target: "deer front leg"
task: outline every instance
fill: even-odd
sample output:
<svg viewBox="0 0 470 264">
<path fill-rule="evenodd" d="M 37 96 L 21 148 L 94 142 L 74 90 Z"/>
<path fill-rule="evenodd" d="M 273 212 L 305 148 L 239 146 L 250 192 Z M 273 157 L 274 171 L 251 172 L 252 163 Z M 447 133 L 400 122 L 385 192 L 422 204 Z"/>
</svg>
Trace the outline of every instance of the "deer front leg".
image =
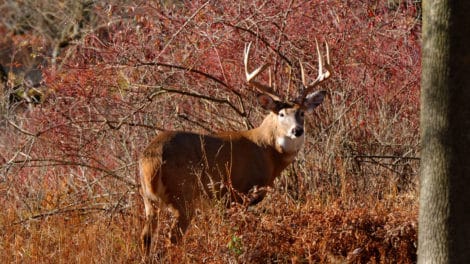
<svg viewBox="0 0 470 264">
<path fill-rule="evenodd" d="M 254 186 L 250 191 L 248 194 L 248 198 L 249 198 L 248 202 L 248 206 L 256 205 L 257 204 L 262 201 L 267 193 L 267 189 L 266 187 L 262 187 L 258 188 L 258 186 Z"/>
<path fill-rule="evenodd" d="M 178 215 L 176 221 L 173 226 L 171 230 L 171 234 L 170 239 L 172 244 L 177 244 L 181 241 L 182 237 L 185 233 L 193 217 L 194 213 L 194 208 L 191 208 L 187 206 L 182 206 L 176 209 Z"/>
</svg>

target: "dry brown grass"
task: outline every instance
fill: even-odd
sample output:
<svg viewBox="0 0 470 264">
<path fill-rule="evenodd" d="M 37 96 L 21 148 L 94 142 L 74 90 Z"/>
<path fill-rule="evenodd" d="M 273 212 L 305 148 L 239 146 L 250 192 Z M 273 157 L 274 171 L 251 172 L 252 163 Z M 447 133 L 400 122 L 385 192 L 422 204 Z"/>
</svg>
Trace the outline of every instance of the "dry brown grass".
<svg viewBox="0 0 470 264">
<path fill-rule="evenodd" d="M 199 213 L 193 222 L 181 245 L 171 245 L 167 236 L 171 222 L 171 214 L 164 210 L 159 213 L 160 223 L 155 234 L 155 240 L 152 251 L 152 259 L 158 263 L 372 263 L 413 263 L 416 259 L 416 200 L 413 194 L 403 194 L 388 200 L 370 200 L 359 202 L 353 206 L 345 206 L 340 199 L 323 204 L 313 195 L 308 195 L 305 203 L 286 198 L 286 195 L 275 191 L 256 207 L 246 208 L 239 206 L 226 210 L 216 205 Z M 73 213 L 53 215 L 21 223 L 13 223 L 17 218 L 12 209 L 6 210 L 2 213 L 2 238 L 1 242 L 3 263 L 139 263 L 142 259 L 139 240 L 142 222 L 141 206 L 125 212 L 112 215 L 97 213 L 85 215 L 80 213 Z"/>
</svg>

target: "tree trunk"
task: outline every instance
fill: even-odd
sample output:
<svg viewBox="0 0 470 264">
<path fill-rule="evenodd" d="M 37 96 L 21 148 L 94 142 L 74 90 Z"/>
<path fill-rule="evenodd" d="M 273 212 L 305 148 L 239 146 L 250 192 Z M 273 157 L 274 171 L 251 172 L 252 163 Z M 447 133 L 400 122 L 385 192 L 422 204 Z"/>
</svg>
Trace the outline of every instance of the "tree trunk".
<svg viewBox="0 0 470 264">
<path fill-rule="evenodd" d="M 421 97 L 421 156 L 418 255 L 418 263 L 470 263 L 470 55 L 470 1 L 434 0 L 423 0 L 422 80 Z"/>
</svg>

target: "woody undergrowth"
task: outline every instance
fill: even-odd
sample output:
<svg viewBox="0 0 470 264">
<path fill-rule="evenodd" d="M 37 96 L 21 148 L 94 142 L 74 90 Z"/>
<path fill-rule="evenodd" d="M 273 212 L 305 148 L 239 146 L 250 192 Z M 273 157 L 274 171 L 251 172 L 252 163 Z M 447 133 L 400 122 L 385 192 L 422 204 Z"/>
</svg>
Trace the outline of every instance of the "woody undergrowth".
<svg viewBox="0 0 470 264">
<path fill-rule="evenodd" d="M 416 261 L 417 199 L 419 161 L 420 1 L 279 1 L 191 1 L 170 5 L 157 1 L 130 2 L 114 1 L 64 1 L 59 5 L 43 1 L 6 2 L 2 7 L 0 63 L 10 74 L 1 75 L 0 123 L 0 263 L 141 263 L 140 236 L 144 219 L 136 160 L 147 144 L 161 130 L 188 130 L 207 133 L 250 128 L 259 123 L 264 114 L 256 103 L 256 95 L 245 82 L 242 57 L 244 45 L 252 41 L 254 65 L 272 63 L 273 82 L 281 96 L 292 99 L 297 93 L 299 59 L 305 64 L 309 81 L 316 77 L 316 56 L 314 40 L 329 43 L 334 76 L 321 88 L 327 91 L 325 102 L 306 118 L 306 142 L 293 165 L 289 166 L 262 202 L 252 208 L 236 205 L 228 209 L 218 201 L 210 201 L 205 210 L 199 210 L 181 244 L 171 245 L 167 236 L 174 216 L 160 205 L 159 224 L 154 234 L 151 262 L 158 263 L 412 263 Z M 43 79 L 32 88 L 22 71 L 30 67 L 41 72 Z M 37 93 L 41 95 L 35 105 L 25 100 Z M 267 82 L 269 76 L 260 76 L 260 81 Z M 19 10 L 28 15 L 18 16 Z"/>
</svg>

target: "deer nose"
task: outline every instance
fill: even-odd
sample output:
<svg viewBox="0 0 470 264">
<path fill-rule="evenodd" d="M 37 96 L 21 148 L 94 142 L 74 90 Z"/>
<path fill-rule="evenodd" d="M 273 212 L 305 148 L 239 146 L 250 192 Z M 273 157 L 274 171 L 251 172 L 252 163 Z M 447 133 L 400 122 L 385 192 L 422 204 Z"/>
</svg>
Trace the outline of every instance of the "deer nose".
<svg viewBox="0 0 470 264">
<path fill-rule="evenodd" d="M 292 133 L 295 137 L 299 137 L 303 135 L 304 131 L 305 130 L 301 127 L 296 127 L 292 129 Z"/>
</svg>

